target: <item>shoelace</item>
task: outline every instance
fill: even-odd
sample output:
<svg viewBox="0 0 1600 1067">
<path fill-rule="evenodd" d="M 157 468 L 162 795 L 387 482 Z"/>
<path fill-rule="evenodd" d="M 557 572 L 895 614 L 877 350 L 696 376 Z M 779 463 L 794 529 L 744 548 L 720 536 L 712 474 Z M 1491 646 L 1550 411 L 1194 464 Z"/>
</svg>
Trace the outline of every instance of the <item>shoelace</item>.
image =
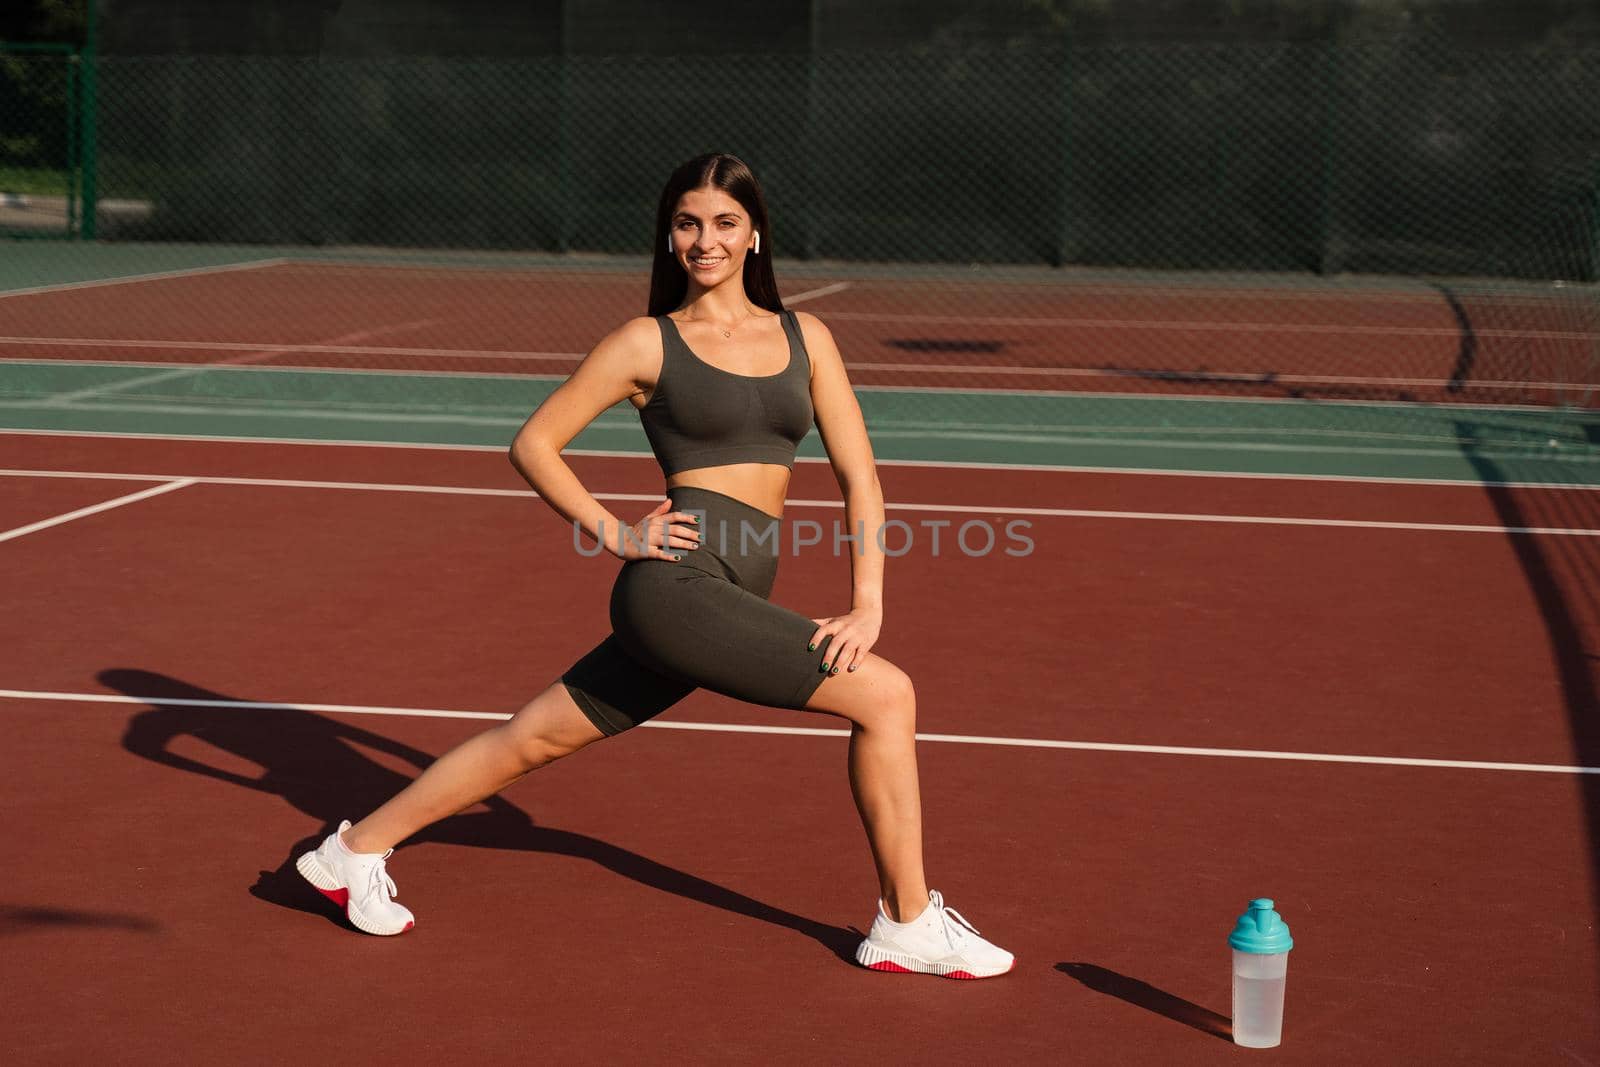
<svg viewBox="0 0 1600 1067">
<path fill-rule="evenodd" d="M 396 884 L 387 873 L 384 860 L 380 860 L 370 868 L 368 877 L 370 890 L 377 893 L 385 902 L 398 896 Z"/>
<path fill-rule="evenodd" d="M 934 906 L 940 913 L 942 931 L 953 950 L 964 941 L 967 931 L 979 936 L 979 931 L 955 909 L 944 904 L 942 894 L 934 890 L 930 895 Z"/>
</svg>

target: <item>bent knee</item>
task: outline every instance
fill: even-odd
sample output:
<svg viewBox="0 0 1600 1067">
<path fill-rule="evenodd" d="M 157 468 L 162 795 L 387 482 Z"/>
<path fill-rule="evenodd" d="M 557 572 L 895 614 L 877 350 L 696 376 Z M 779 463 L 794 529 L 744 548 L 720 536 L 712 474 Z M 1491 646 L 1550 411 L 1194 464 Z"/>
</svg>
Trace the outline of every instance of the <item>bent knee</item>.
<svg viewBox="0 0 1600 1067">
<path fill-rule="evenodd" d="M 501 727 L 507 744 L 530 770 L 570 755 L 605 736 L 582 713 L 566 692 L 558 687 L 552 687 Z"/>
<path fill-rule="evenodd" d="M 887 682 L 887 700 L 898 708 L 903 708 L 907 714 L 915 716 L 916 698 L 915 688 L 911 679 L 903 670 L 891 664 Z"/>
<path fill-rule="evenodd" d="M 537 732 L 512 730 L 509 723 L 507 741 L 519 761 L 529 770 L 552 763 L 581 749 L 583 744 Z"/>
<path fill-rule="evenodd" d="M 874 680 L 873 707 L 870 721 L 862 721 L 862 726 L 914 731 L 916 723 L 916 694 L 912 680 L 904 671 L 887 661 L 880 661 L 881 668 Z"/>
<path fill-rule="evenodd" d="M 581 747 L 568 742 L 562 741 L 550 736 L 540 736 L 528 739 L 526 747 L 530 754 L 539 757 L 546 762 L 552 762 L 570 755 Z"/>
</svg>

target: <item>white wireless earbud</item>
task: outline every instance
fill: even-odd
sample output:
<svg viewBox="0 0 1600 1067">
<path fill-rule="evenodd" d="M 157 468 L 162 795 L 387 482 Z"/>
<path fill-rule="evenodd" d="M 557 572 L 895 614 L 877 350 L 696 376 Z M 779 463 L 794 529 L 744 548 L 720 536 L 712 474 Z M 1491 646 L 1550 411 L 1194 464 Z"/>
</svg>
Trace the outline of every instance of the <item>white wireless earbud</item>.
<svg viewBox="0 0 1600 1067">
<path fill-rule="evenodd" d="M 754 239 L 752 248 L 753 252 L 759 254 L 760 250 L 760 234 L 758 230 L 754 234 Z"/>
</svg>

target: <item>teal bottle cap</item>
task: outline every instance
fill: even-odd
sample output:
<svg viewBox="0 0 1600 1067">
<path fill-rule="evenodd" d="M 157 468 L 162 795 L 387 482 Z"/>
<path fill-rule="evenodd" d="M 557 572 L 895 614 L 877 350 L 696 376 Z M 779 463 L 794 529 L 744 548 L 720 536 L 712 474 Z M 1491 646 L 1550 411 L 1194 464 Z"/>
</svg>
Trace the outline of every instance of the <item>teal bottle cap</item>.
<svg viewBox="0 0 1600 1067">
<path fill-rule="evenodd" d="M 1238 951 L 1254 954 L 1274 954 L 1287 952 L 1293 948 L 1293 943 L 1288 925 L 1274 909 L 1274 901 L 1267 898 L 1258 898 L 1250 902 L 1248 910 L 1240 916 L 1229 939 L 1230 946 Z"/>
</svg>

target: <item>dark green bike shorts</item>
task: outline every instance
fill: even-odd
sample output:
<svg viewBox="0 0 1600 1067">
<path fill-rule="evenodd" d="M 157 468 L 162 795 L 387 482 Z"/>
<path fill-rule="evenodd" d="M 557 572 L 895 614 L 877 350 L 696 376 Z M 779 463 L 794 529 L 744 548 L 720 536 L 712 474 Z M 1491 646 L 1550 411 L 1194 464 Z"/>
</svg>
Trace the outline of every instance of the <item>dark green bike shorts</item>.
<svg viewBox="0 0 1600 1067">
<path fill-rule="evenodd" d="M 802 709 L 826 676 L 822 671 L 827 642 L 813 652 L 806 648 L 817 627 L 811 619 L 767 601 L 776 576 L 780 550 L 786 545 L 779 519 L 726 495 L 699 488 L 681 487 L 667 492 L 675 510 L 697 513 L 703 539 L 700 549 L 681 549 L 682 560 L 635 560 L 624 563 L 613 586 L 609 608 L 613 633 L 560 677 L 563 684 L 594 725 L 609 736 L 620 733 L 661 713 L 699 687 L 752 703 L 791 709 Z"/>
</svg>

